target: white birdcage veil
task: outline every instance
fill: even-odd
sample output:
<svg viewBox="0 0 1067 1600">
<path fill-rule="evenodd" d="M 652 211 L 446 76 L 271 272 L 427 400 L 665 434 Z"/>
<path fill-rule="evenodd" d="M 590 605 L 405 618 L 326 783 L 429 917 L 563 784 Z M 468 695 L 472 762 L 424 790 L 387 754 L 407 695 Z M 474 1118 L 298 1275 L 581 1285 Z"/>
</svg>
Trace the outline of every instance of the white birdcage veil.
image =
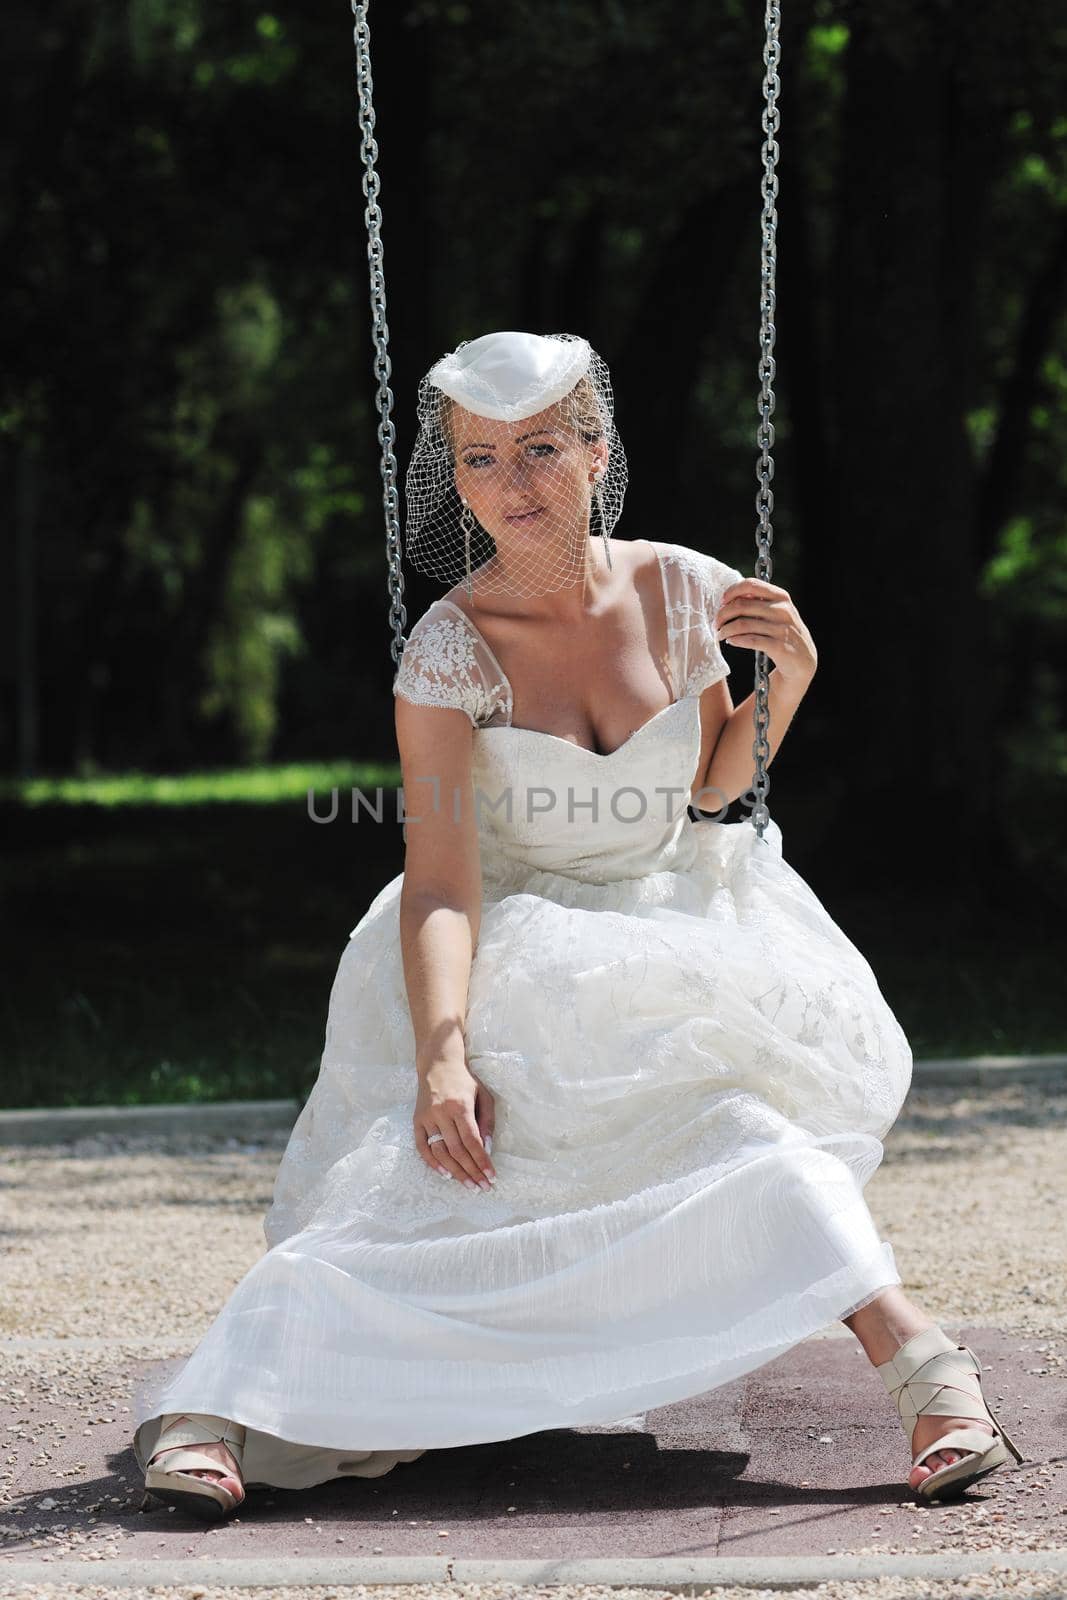
<svg viewBox="0 0 1067 1600">
<path fill-rule="evenodd" d="M 462 581 L 471 592 L 535 596 L 576 583 L 585 570 L 590 538 L 599 538 L 610 567 L 610 539 L 621 511 L 628 475 L 626 459 L 614 422 L 613 396 L 607 366 L 586 340 L 575 335 L 496 332 L 460 344 L 434 364 L 418 386 L 419 429 L 406 476 L 406 553 L 413 566 L 451 586 Z"/>
</svg>

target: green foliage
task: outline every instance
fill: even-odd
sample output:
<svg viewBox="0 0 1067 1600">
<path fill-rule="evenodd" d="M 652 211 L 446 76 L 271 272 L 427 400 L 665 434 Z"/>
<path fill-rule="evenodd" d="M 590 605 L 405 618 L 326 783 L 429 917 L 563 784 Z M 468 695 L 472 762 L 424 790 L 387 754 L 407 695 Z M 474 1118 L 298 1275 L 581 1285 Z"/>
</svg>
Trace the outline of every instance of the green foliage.
<svg viewBox="0 0 1067 1600">
<path fill-rule="evenodd" d="M 223 608 L 208 646 L 209 685 L 200 701 L 208 716 L 229 711 L 243 758 L 254 763 L 264 759 L 272 747 L 276 725 L 277 693 L 283 659 L 301 654 L 306 647 L 295 615 L 284 605 L 293 582 L 311 576 L 311 552 L 308 543 L 297 538 L 280 522 L 276 502 L 267 496 L 246 499 L 243 509 L 244 528 L 230 561 Z"/>
<path fill-rule="evenodd" d="M 28 767 L 57 773 L 226 766 L 345 746 L 355 731 L 384 751 L 390 739 L 385 573 L 350 18 L 312 8 L 267 9 L 257 0 L 103 0 L 89 12 L 61 3 L 22 11 L 0 213 L 6 325 L 21 332 L 0 372 L 0 441 L 17 535 L 30 554 L 14 609 L 32 612 L 33 638 L 6 703 L 7 770 L 16 769 L 16 722 L 37 703 Z M 1064 32 L 1051 2 L 970 10 L 817 0 L 783 15 L 776 533 L 798 583 L 812 586 L 823 661 L 853 659 L 857 608 L 828 602 L 830 569 L 847 575 L 879 610 L 861 626 L 891 636 L 885 553 L 920 528 L 965 601 L 983 601 L 995 629 L 1004 720 L 989 732 L 1014 781 L 1040 767 L 1055 816 L 1064 803 L 1062 646 L 1067 584 L 1067 322 L 1063 305 L 1067 183 Z M 624 534 L 677 537 L 751 565 L 763 14 L 738 0 L 500 6 L 488 0 L 384 2 L 372 7 L 399 459 L 412 439 L 414 380 L 439 351 L 494 324 L 586 330 L 610 358 L 633 475 Z M 900 695 L 917 699 L 921 666 L 908 659 Z M 874 444 L 870 483 L 843 475 Z M 923 725 L 913 757 L 933 764 L 935 736 Z M 896 459 L 884 436 L 898 426 L 908 446 Z"/>
<path fill-rule="evenodd" d="M 1061 630 L 1067 615 L 1067 520 L 1045 515 L 1039 521 L 1026 517 L 1013 518 L 1003 529 L 999 552 L 988 564 L 981 583 L 984 592 L 998 597 L 1021 618 L 1029 617 Z"/>
<path fill-rule="evenodd" d="M 136 772 L 89 778 L 11 779 L 0 781 L 0 801 L 31 807 L 61 805 L 115 808 L 173 807 L 186 808 L 223 804 L 289 806 L 292 801 L 306 799 L 309 793 L 323 797 L 323 808 L 328 809 L 331 790 L 394 788 L 400 784 L 399 763 L 294 762 L 272 767 L 240 768 L 166 776 Z"/>
</svg>

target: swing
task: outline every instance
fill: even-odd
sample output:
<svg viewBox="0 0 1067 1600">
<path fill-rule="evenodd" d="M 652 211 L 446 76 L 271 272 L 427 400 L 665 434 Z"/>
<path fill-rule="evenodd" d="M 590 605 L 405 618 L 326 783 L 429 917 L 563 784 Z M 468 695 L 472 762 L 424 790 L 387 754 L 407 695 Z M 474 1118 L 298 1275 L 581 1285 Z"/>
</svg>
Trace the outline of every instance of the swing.
<svg viewBox="0 0 1067 1600">
<path fill-rule="evenodd" d="M 391 376 L 379 190 L 368 11 L 370 0 L 352 0 L 361 137 L 362 189 L 367 202 L 364 214 L 368 240 L 369 278 L 377 410 L 390 603 L 391 655 L 397 668 L 406 643 L 397 484 L 396 433 L 392 415 L 394 397 L 388 382 Z M 780 10 L 777 0 L 768 0 L 765 11 L 763 110 L 761 248 L 760 341 L 757 445 L 757 539 L 756 577 L 769 581 L 772 574 L 771 556 L 774 464 L 772 459 L 775 359 L 776 208 L 779 112 L 777 108 Z M 766 801 L 770 785 L 767 769 L 769 716 L 767 655 L 756 649 L 753 754 L 756 762 L 750 794 L 754 799 L 752 814 L 757 836 L 762 842 L 770 815 Z"/>
<path fill-rule="evenodd" d="M 632 844 L 622 815 L 587 859 L 558 828 L 480 834 L 490 889 L 471 942 L 470 978 L 436 1014 L 463 1027 L 453 1054 L 414 1030 L 402 915 L 410 863 L 383 887 L 349 936 L 331 992 L 321 1067 L 278 1171 L 264 1231 L 269 1253 L 243 1280 L 182 1372 L 140 1402 L 135 1448 L 148 1487 L 213 1518 L 234 1508 L 223 1489 L 150 1467 L 160 1430 L 148 1421 L 210 1405 L 198 1419 L 227 1428 L 231 1393 L 255 1418 L 238 1463 L 251 1481 L 297 1489 L 353 1473 L 370 1479 L 431 1450 L 518 1439 L 550 1429 L 631 1427 L 633 1410 L 672 1405 L 756 1370 L 839 1315 L 844 1322 L 902 1281 L 862 1196 L 911 1083 L 912 1051 L 867 962 L 794 869 L 766 856 L 751 873 L 757 837 L 779 857 L 780 831 L 766 811 L 767 663 L 756 653 L 756 825 L 699 831 L 659 811 Z M 931 1323 L 877 1366 L 912 1443 L 921 1412 L 961 1413 L 956 1426 L 923 1444 L 916 1465 L 947 1448 L 959 1458 L 922 1479 L 919 1497 L 937 1499 L 1022 1456 L 983 1401 L 978 1358 Z M 367 6 L 354 4 L 394 663 L 403 696 L 420 705 L 420 663 L 470 655 L 455 621 L 438 618 L 406 640 Z M 759 433 L 759 579 L 770 574 L 776 116 L 778 7 L 768 0 Z M 513 723 L 501 776 L 576 776 L 615 755 Z M 463 418 L 434 454 L 450 492 L 519 418 L 538 415 L 520 386 L 515 418 L 475 410 L 502 433 L 473 439 Z M 568 426 L 590 449 L 562 485 L 614 455 L 605 410 L 582 399 Z M 691 776 L 681 721 L 640 757 L 639 776 Z M 675 687 L 694 736 L 705 658 L 690 673 L 687 647 Z M 413 867 L 430 862 L 430 900 L 463 914 L 466 899 L 435 893 L 445 816 Z M 570 357 L 555 351 L 546 387 L 554 404 L 577 390 Z M 436 702 L 480 714 L 480 678 L 473 671 Z M 411 1118 L 408 1087 L 425 1062 L 436 1083 Z M 407 560 L 419 569 L 417 493 L 408 492 Z M 518 522 L 547 508 L 515 497 L 501 512 Z M 581 503 L 611 536 L 599 498 L 581 482 Z M 700 574 L 727 564 L 676 545 Z M 580 551 L 587 526 L 571 517 L 563 525 Z M 448 533 L 470 532 L 452 501 Z M 440 1191 L 430 1171 L 467 1182 Z M 627 1313 L 621 1336 L 611 1315 L 622 1299 Z M 498 1130 L 499 1188 L 488 1135 Z M 552 559 L 554 541 L 527 541 Z"/>
</svg>

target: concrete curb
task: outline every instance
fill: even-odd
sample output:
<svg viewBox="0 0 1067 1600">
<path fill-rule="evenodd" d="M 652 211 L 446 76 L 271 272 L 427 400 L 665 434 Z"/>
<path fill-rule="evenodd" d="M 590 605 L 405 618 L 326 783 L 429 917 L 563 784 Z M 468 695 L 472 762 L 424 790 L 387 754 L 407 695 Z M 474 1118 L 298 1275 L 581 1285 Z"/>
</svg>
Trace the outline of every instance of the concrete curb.
<svg viewBox="0 0 1067 1600">
<path fill-rule="evenodd" d="M 929 1059 L 914 1062 L 913 1084 L 917 1089 L 929 1085 L 993 1087 L 1016 1081 L 1043 1082 L 1067 1076 L 1067 1054 L 1001 1056 L 987 1055 L 962 1058 Z"/>
<path fill-rule="evenodd" d="M 468 1560 L 441 1557 L 317 1559 L 137 1560 L 0 1561 L 0 1582 L 40 1584 L 75 1583 L 99 1587 L 158 1587 L 185 1584 L 275 1588 L 312 1586 L 486 1584 L 650 1587 L 690 1595 L 715 1586 L 789 1589 L 827 1582 L 900 1577 L 958 1579 L 998 1572 L 1062 1573 L 1067 1581 L 1067 1551 L 993 1550 L 964 1554 L 696 1559 Z"/>
<path fill-rule="evenodd" d="M 290 1132 L 303 1103 L 295 1099 L 220 1102 L 209 1104 L 171 1104 L 137 1107 L 92 1106 L 55 1109 L 0 1110 L 0 1145 L 58 1143 L 101 1134 L 224 1134 L 248 1140 L 267 1133 Z M 1067 1082 L 1067 1053 L 1035 1056 L 987 1056 L 923 1060 L 914 1062 L 913 1087 L 994 1087 L 1016 1082 L 1047 1082 L 1062 1078 Z"/>
<path fill-rule="evenodd" d="M 229 1135 L 246 1141 L 267 1133 L 290 1131 L 302 1105 L 298 1100 L 220 1101 L 208 1104 L 169 1104 L 127 1107 L 104 1106 L 52 1109 L 0 1110 L 0 1144 L 60 1143 L 98 1134 L 157 1134 L 161 1137 L 184 1133 Z"/>
</svg>

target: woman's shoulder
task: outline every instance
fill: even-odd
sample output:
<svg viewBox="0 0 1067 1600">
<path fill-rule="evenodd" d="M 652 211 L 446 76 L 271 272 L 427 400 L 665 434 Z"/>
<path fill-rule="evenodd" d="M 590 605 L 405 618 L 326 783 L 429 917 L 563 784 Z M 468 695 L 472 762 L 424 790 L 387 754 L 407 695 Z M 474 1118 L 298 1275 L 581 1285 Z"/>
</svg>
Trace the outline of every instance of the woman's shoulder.
<svg viewBox="0 0 1067 1600">
<path fill-rule="evenodd" d="M 479 668 L 486 653 L 484 638 L 465 609 L 447 596 L 441 596 L 430 603 L 418 618 L 407 630 L 404 654 L 414 657 L 445 651 L 451 655 L 454 665 L 459 665 L 461 660 L 473 671 Z"/>
<path fill-rule="evenodd" d="M 656 540 L 651 542 L 669 567 L 681 581 L 693 584 L 711 593 L 718 592 L 736 582 L 742 581 L 744 575 L 740 570 L 719 558 L 704 551 L 677 543 Z"/>
<path fill-rule="evenodd" d="M 462 608 L 441 598 L 432 602 L 409 630 L 394 679 L 393 694 L 417 704 L 456 706 L 466 711 L 474 724 L 480 725 L 496 715 L 506 715 L 511 690 L 488 644 Z"/>
<path fill-rule="evenodd" d="M 443 596 L 432 602 L 408 629 L 400 664 L 414 671 L 431 661 L 439 667 L 447 665 L 454 677 L 464 673 L 473 678 L 480 674 L 485 654 L 484 641 L 473 621 L 462 608 Z"/>
<path fill-rule="evenodd" d="M 449 596 L 441 596 L 431 602 L 408 631 L 409 638 L 437 623 L 458 621 L 465 616 L 461 608 L 455 605 Z"/>
</svg>

